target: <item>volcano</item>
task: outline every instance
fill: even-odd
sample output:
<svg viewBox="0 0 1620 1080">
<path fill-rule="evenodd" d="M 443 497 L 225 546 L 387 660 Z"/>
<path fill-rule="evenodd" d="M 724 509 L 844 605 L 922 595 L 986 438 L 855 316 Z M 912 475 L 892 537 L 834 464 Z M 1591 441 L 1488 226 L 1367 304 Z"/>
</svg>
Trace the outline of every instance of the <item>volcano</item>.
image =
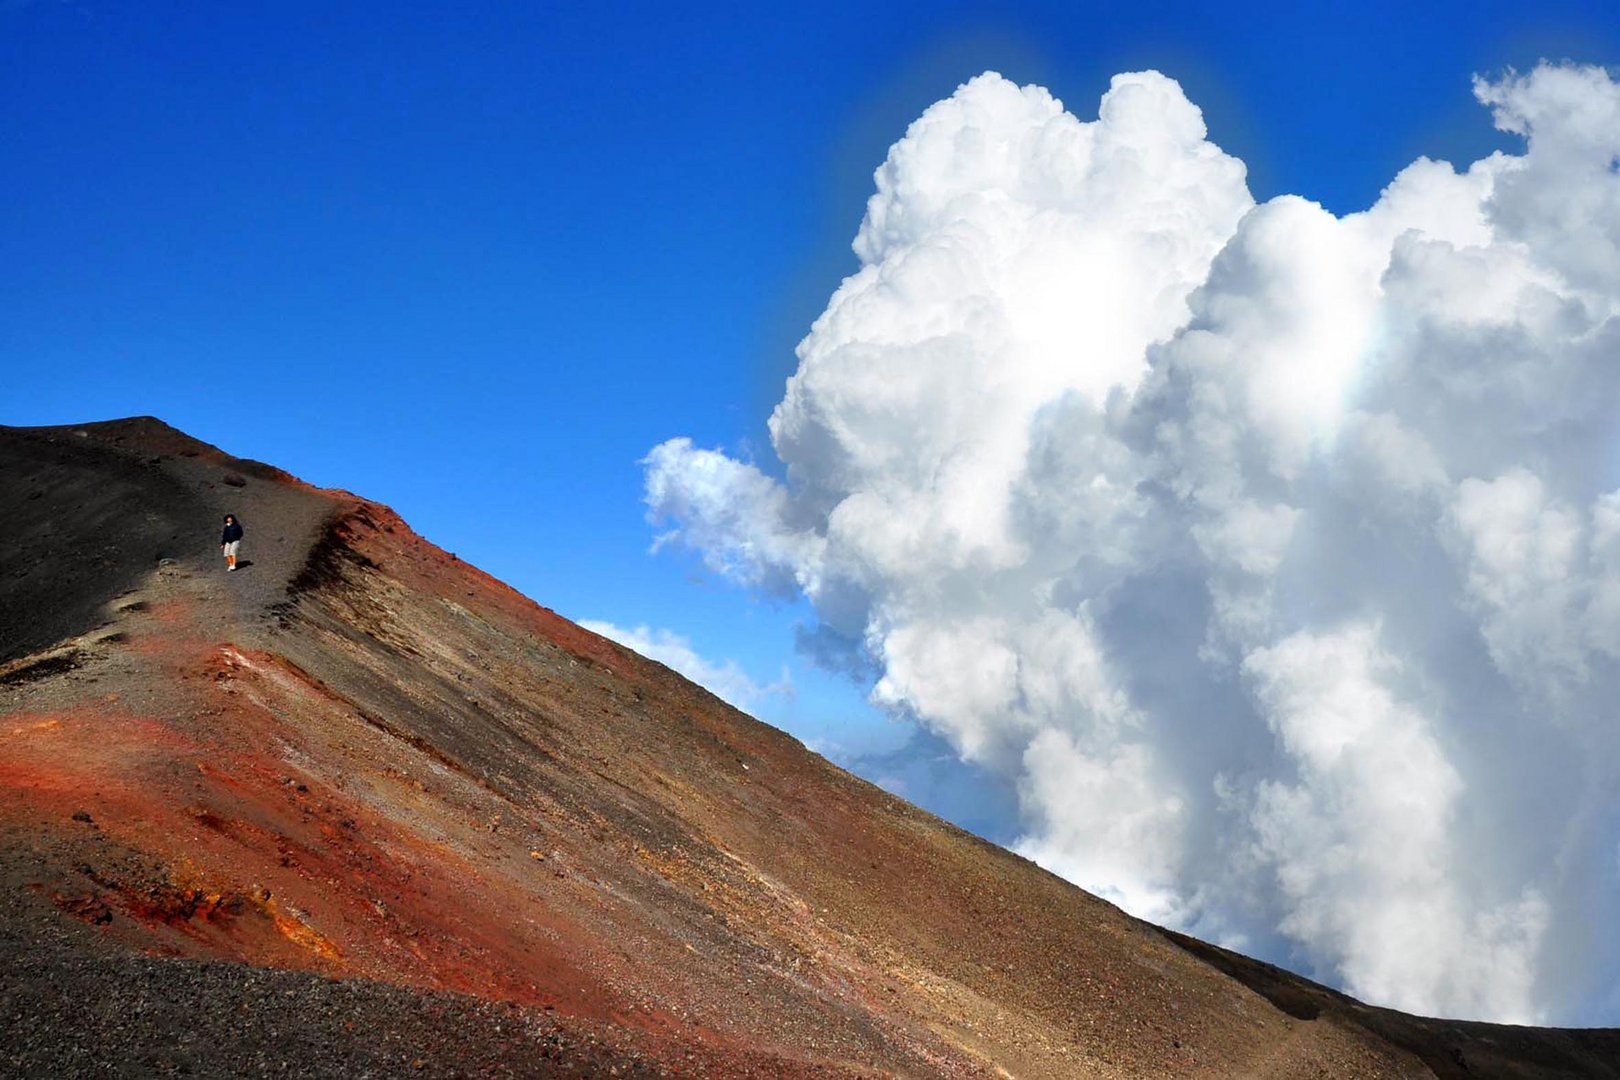
<svg viewBox="0 0 1620 1080">
<path fill-rule="evenodd" d="M 220 451 L 149 417 L 55 428 L 0 428 L 0 1071 L 9 1075 L 265 1075 L 1269 1077 L 1620 1077 L 1620 1031 L 1522 1028 L 1419 1018 L 1371 1007 L 1279 969 L 1150 925 L 846 772 L 665 668 L 571 623 L 418 536 L 389 508 Z M 217 525 L 228 512 L 247 524 L 239 573 L 224 572 Z"/>
</svg>

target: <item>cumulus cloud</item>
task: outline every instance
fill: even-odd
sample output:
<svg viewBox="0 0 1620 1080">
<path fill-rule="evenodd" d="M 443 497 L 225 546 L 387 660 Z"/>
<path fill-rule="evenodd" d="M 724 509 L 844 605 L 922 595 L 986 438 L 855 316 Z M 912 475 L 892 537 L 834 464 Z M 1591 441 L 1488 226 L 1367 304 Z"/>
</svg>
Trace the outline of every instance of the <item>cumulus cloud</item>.
<svg viewBox="0 0 1620 1080">
<path fill-rule="evenodd" d="M 1250 814 L 1257 851 L 1276 870 L 1276 885 L 1283 901 L 1282 931 L 1316 949 L 1358 992 L 1383 1003 L 1422 1013 L 1442 1001 L 1450 1011 L 1522 1019 L 1532 950 L 1546 927 L 1547 906 L 1533 885 L 1516 898 L 1492 906 L 1467 897 L 1474 875 L 1453 839 L 1463 780 L 1439 741 L 1430 716 L 1399 686 L 1402 665 L 1380 647 L 1378 627 L 1361 622 L 1326 635 L 1301 632 L 1250 653 L 1243 665 L 1265 719 L 1294 765 L 1294 779 L 1261 781 Z"/>
<path fill-rule="evenodd" d="M 1597 930 L 1620 918 L 1620 724 L 1620 364 L 1620 86 L 1601 68 L 1545 65 L 1475 83 L 1476 98 L 1523 147 L 1460 168 L 1422 158 L 1399 173 L 1368 210 L 1339 218 L 1301 196 L 1253 203 L 1242 164 L 1208 141 L 1201 115 L 1173 80 L 1152 72 L 1116 76 L 1092 120 L 1082 121 L 1044 90 L 985 74 L 925 111 L 887 155 L 853 247 L 860 260 L 798 348 L 799 365 L 769 423 L 779 471 L 672 438 L 646 458 L 648 508 L 665 535 L 742 584 L 806 596 L 817 614 L 817 654 L 857 656 L 876 673 L 873 701 L 927 729 L 983 774 L 1017 791 L 1024 853 L 1140 913 L 1284 961 L 1375 1001 L 1427 1012 L 1500 1019 L 1617 1022 L 1620 946 Z"/>
<path fill-rule="evenodd" d="M 602 621 L 582 620 L 578 625 L 669 667 L 739 709 L 746 711 L 756 711 L 772 697 L 791 697 L 795 690 L 785 668 L 779 681 L 763 685 L 755 681 L 732 660 L 716 663 L 706 659 L 695 651 L 688 639 L 671 631 L 640 626 L 627 629 Z"/>
</svg>

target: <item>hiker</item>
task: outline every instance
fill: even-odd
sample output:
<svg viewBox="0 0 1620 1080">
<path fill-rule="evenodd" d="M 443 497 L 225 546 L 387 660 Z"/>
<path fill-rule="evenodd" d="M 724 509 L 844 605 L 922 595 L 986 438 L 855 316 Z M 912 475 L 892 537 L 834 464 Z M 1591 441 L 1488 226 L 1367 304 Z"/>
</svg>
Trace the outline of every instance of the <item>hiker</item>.
<svg viewBox="0 0 1620 1080">
<path fill-rule="evenodd" d="M 227 564 L 227 571 L 235 571 L 237 567 L 237 554 L 240 542 L 244 534 L 242 527 L 233 514 L 225 514 L 224 519 L 224 526 L 221 539 L 221 548 Z"/>
</svg>

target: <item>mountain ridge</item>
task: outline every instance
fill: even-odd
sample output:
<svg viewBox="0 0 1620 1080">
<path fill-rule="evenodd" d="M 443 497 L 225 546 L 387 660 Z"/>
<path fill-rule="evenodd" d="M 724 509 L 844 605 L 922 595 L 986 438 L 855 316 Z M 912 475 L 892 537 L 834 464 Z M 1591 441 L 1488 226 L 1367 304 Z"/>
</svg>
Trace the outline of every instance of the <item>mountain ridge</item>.
<svg viewBox="0 0 1620 1080">
<path fill-rule="evenodd" d="M 0 878 L 8 918 L 0 946 L 13 968 L 57 973 L 104 963 L 120 985 L 168 988 L 181 1001 L 198 984 L 290 980 L 311 1001 L 361 1000 L 359 1034 L 338 1027 L 345 1067 L 587 1075 L 608 1069 L 693 1075 L 1340 1076 L 1619 1076 L 1620 1034 L 1427 1021 L 1369 1007 L 1282 971 L 1152 926 L 836 767 L 662 666 L 572 623 L 418 536 L 389 508 L 223 452 L 149 417 L 0 433 Z M 25 1047 L 18 1071 L 89 1069 L 70 1047 L 31 1036 L 54 1001 L 45 974 L 2 995 L 0 1044 Z M 87 1019 L 67 1029 L 106 1056 L 161 1073 L 176 1032 L 122 1033 Z M 190 1015 L 235 1062 L 302 1042 L 287 1020 L 233 1043 L 231 1015 L 198 998 Z M 249 529 L 241 573 L 223 574 L 212 530 L 224 512 L 239 513 Z M 366 1042 L 383 1019 L 412 1032 L 419 1050 Z M 227 1060 L 190 1050 L 205 1070 Z"/>
</svg>

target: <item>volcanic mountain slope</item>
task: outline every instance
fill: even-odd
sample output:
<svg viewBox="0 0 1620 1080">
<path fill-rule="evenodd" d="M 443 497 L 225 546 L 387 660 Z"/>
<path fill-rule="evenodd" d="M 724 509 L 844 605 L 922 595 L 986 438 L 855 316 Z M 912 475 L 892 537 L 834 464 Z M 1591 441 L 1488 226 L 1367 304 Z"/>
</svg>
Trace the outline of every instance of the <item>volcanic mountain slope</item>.
<svg viewBox="0 0 1620 1080">
<path fill-rule="evenodd" d="M 977 1076 L 1620 1076 L 1620 1032 L 1543 1030 L 1424 1020 L 1368 1007 L 1278 970 L 1155 928 L 853 777 L 664 668 L 571 624 L 415 535 L 387 508 L 227 455 L 148 418 L 64 428 L 0 430 L 0 1074 L 309 1074 Z M 225 574 L 214 537 L 227 510 L 246 523 L 242 572 Z"/>
</svg>

